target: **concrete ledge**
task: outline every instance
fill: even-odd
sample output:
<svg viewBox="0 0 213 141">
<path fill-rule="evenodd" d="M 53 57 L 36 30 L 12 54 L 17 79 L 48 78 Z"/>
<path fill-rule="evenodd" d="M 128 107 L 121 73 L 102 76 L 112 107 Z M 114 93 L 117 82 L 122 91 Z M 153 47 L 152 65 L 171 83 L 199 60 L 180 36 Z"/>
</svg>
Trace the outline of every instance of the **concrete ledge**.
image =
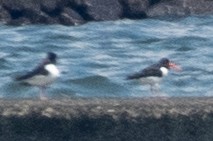
<svg viewBox="0 0 213 141">
<path fill-rule="evenodd" d="M 0 141 L 13 141 L 17 140 L 22 141 L 30 140 L 48 141 L 46 140 L 57 141 L 66 141 L 70 140 L 79 141 L 110 141 L 108 140 L 117 141 L 166 141 L 170 140 L 179 141 L 208 141 L 213 140 L 213 98 L 173 98 L 165 99 L 157 98 L 117 99 L 106 99 L 91 98 L 87 99 L 66 99 L 42 101 L 36 100 L 0 100 Z"/>
</svg>

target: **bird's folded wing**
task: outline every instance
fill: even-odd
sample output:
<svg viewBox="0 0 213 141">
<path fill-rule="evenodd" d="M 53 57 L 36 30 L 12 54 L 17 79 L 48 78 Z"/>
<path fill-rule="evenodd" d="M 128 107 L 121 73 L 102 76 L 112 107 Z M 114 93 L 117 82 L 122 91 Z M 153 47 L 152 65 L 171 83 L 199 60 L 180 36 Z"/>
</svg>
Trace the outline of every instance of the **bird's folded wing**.
<svg viewBox="0 0 213 141">
<path fill-rule="evenodd" d="M 150 76 L 157 77 L 161 77 L 162 76 L 162 72 L 158 69 L 154 68 L 146 68 L 148 69 L 144 69 L 138 72 L 131 75 L 127 76 L 127 80 L 132 79 L 139 79 L 145 77 L 152 77 Z"/>
<path fill-rule="evenodd" d="M 34 71 L 29 72 L 24 75 L 18 76 L 16 78 L 17 81 L 19 81 L 31 78 L 36 75 L 47 75 L 48 73 L 48 71 L 42 66 L 43 67 L 38 67 L 33 70 Z"/>
</svg>

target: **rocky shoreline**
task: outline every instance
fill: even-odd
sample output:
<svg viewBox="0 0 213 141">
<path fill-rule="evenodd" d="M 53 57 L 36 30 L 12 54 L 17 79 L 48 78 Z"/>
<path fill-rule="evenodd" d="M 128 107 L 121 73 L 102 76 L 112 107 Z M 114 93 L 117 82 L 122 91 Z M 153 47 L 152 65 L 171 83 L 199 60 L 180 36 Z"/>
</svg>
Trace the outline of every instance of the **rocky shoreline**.
<svg viewBox="0 0 213 141">
<path fill-rule="evenodd" d="M 42 101 L 38 100 L 9 100 L 1 99 L 0 102 L 0 141 L 13 141 L 17 140 L 22 141 L 32 141 L 36 140 L 43 141 L 62 141 L 66 140 L 83 141 L 110 141 L 108 140 L 117 141 L 152 141 L 165 141 L 169 140 L 180 141 L 208 141 L 213 139 L 213 98 L 209 97 L 199 98 L 192 98 L 188 97 L 188 98 L 136 98 L 127 99 L 111 98 L 95 98 L 81 99 L 77 98 L 73 99 L 63 99 Z"/>
<path fill-rule="evenodd" d="M 54 24 L 73 25 L 77 25 L 85 23 L 91 21 L 98 21 L 115 20 L 127 18 L 130 19 L 141 19 L 159 16 L 183 16 L 192 15 L 213 14 L 213 1 L 209 0 L 0 0 L 0 22 L 10 25 L 36 24 Z"/>
</svg>

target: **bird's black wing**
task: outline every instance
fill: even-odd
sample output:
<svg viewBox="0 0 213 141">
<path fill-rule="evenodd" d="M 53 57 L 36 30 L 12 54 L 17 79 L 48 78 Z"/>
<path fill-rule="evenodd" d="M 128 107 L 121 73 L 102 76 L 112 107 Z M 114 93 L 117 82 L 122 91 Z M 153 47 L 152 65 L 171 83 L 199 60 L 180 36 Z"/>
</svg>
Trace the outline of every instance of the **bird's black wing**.
<svg viewBox="0 0 213 141">
<path fill-rule="evenodd" d="M 147 77 L 152 76 L 161 77 L 162 75 L 162 73 L 159 68 L 152 66 L 147 68 L 146 68 L 138 72 L 131 75 L 127 76 L 127 80 L 134 79 L 139 79 L 143 77 Z"/>
<path fill-rule="evenodd" d="M 36 75 L 48 75 L 48 71 L 45 69 L 43 65 L 41 66 L 40 66 L 36 68 L 32 71 L 27 73 L 24 75 L 16 77 L 16 80 L 19 81 L 23 80 L 28 79 Z"/>
</svg>

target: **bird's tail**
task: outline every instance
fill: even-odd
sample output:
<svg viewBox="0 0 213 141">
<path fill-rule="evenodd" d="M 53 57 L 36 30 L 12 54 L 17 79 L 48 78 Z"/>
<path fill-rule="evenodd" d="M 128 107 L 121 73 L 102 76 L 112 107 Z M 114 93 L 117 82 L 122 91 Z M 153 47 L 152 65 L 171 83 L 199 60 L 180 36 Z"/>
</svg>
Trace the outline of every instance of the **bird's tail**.
<svg viewBox="0 0 213 141">
<path fill-rule="evenodd" d="M 126 76 L 125 80 L 129 80 L 136 79 L 135 75 L 130 75 Z"/>
<path fill-rule="evenodd" d="M 138 73 L 133 74 L 129 75 L 126 77 L 126 80 L 138 79 L 142 77 L 142 74 Z"/>
</svg>

